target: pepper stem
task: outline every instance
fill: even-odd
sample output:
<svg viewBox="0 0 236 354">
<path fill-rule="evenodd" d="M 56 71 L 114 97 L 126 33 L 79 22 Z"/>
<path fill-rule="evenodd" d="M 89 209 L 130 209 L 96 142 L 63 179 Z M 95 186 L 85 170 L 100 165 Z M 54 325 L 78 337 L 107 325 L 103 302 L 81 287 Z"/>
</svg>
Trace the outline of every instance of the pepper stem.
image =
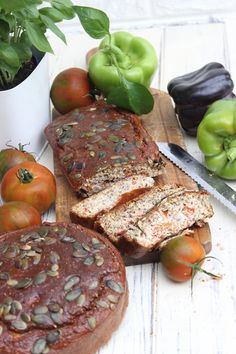
<svg viewBox="0 0 236 354">
<path fill-rule="evenodd" d="M 29 183 L 33 180 L 34 177 L 32 173 L 28 170 L 24 168 L 20 168 L 17 172 L 16 174 L 17 178 L 21 181 L 20 182 L 24 184 Z"/>
<path fill-rule="evenodd" d="M 233 161 L 236 159 L 236 135 L 232 135 L 234 136 L 230 136 L 224 139 L 224 149 L 226 153 L 228 160 L 232 162 Z"/>
</svg>

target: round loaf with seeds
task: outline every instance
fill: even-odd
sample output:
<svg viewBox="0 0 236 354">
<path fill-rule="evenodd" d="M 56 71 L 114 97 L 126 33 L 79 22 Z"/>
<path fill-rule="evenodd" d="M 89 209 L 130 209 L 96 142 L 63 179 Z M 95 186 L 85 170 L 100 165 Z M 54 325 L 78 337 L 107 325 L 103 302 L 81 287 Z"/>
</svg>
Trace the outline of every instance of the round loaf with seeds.
<svg viewBox="0 0 236 354">
<path fill-rule="evenodd" d="M 0 354 L 7 354 L 14 353 L 21 354 L 42 354 L 46 353 L 71 354 L 77 353 L 90 354 L 95 353 L 102 345 L 106 343 L 123 318 L 128 302 L 128 291 L 125 270 L 121 256 L 111 243 L 96 232 L 88 230 L 79 225 L 62 223 L 48 223 L 41 226 L 37 226 L 5 234 L 0 237 Z"/>
</svg>

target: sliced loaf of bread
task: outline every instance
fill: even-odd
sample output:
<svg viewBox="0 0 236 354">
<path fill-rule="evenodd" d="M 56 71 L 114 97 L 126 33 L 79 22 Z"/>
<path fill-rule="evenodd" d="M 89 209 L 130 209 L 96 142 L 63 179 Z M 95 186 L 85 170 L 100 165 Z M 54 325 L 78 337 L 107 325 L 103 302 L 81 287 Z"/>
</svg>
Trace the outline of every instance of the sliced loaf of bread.
<svg viewBox="0 0 236 354">
<path fill-rule="evenodd" d="M 115 208 L 109 212 L 102 215 L 98 218 L 96 224 L 96 228 L 105 233 L 113 242 L 117 242 L 120 236 L 127 232 L 132 225 L 134 225 L 163 200 L 167 197 L 171 195 L 180 193 L 184 191 L 184 187 L 180 186 L 172 185 L 166 185 L 163 187 L 155 186 L 148 191 L 132 200 L 125 203 Z"/>
<path fill-rule="evenodd" d="M 86 226 L 93 227 L 95 221 L 102 213 L 110 211 L 111 209 L 136 197 L 150 188 L 153 187 L 155 182 L 153 178 L 146 176 L 139 175 L 135 175 L 121 180 L 114 183 L 109 187 L 79 202 L 72 207 L 70 214 L 71 220 L 76 223 L 79 223 Z"/>
</svg>

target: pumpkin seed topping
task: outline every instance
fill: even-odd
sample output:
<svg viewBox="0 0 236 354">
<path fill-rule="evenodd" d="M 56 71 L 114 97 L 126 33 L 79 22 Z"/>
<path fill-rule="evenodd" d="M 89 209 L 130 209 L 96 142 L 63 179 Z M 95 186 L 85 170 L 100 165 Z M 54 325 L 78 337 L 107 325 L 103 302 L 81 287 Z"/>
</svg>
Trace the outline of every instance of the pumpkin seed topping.
<svg viewBox="0 0 236 354">
<path fill-rule="evenodd" d="M 53 313 L 56 313 L 60 311 L 61 309 L 61 308 L 59 304 L 55 302 L 56 303 L 50 303 L 48 306 L 49 311 Z"/>
<path fill-rule="evenodd" d="M 104 258 L 101 256 L 97 254 L 95 256 L 95 262 L 98 267 L 102 266 L 104 263 Z"/>
<path fill-rule="evenodd" d="M 116 304 L 117 302 L 118 304 L 119 298 L 120 297 L 111 294 L 110 293 L 107 297 L 107 299 L 111 302 Z"/>
<path fill-rule="evenodd" d="M 57 264 L 58 264 L 58 263 L 60 259 L 60 258 L 59 254 L 54 251 L 51 251 L 49 257 L 49 259 L 52 265 Z"/>
<path fill-rule="evenodd" d="M 81 294 L 77 299 L 77 305 L 79 306 L 83 306 L 84 305 L 86 301 L 86 297 L 85 294 Z"/>
<path fill-rule="evenodd" d="M 93 256 L 89 256 L 84 260 L 83 264 L 89 266 L 93 264 L 94 263 L 94 259 Z"/>
<path fill-rule="evenodd" d="M 0 280 L 9 280 L 10 276 L 9 273 L 5 272 L 1 272 L 0 275 Z"/>
<path fill-rule="evenodd" d="M 20 280 L 19 280 L 15 286 L 13 286 L 17 289 L 22 289 L 27 288 L 32 284 L 33 280 L 30 278 L 24 278 Z"/>
<path fill-rule="evenodd" d="M 3 327 L 1 325 L 0 327 L 0 337 L 2 335 L 3 331 Z"/>
<path fill-rule="evenodd" d="M 51 332 L 47 335 L 46 340 L 48 344 L 52 344 L 56 342 L 59 338 L 60 336 L 60 332 L 57 330 Z"/>
<path fill-rule="evenodd" d="M 49 316 L 48 316 L 44 314 L 38 314 L 36 315 L 32 315 L 32 321 L 36 324 L 42 325 L 46 325 L 48 326 L 52 325 L 52 321 Z"/>
<path fill-rule="evenodd" d="M 98 280 L 92 280 L 89 285 L 89 287 L 88 285 L 89 290 L 95 290 L 93 289 L 97 288 L 98 284 Z"/>
<path fill-rule="evenodd" d="M 39 339 L 35 341 L 37 342 L 35 342 L 31 351 L 32 354 L 43 354 L 44 352 L 47 347 L 47 343 L 46 339 L 42 338 Z"/>
<path fill-rule="evenodd" d="M 38 306 L 33 309 L 33 314 L 35 315 L 46 314 L 48 311 L 48 307 L 45 305 L 41 305 L 43 306 Z"/>
<path fill-rule="evenodd" d="M 87 320 L 88 324 L 90 328 L 90 329 L 94 329 L 96 326 L 96 321 L 95 317 L 89 317 Z"/>
<path fill-rule="evenodd" d="M 66 282 L 64 286 L 64 291 L 68 291 L 72 289 L 74 285 L 78 284 L 80 281 L 80 277 L 76 276 L 71 276 Z"/>
<path fill-rule="evenodd" d="M 8 314 L 4 316 L 4 320 L 7 321 L 9 321 L 16 320 L 17 316 L 12 314 Z"/>
<path fill-rule="evenodd" d="M 25 321 L 19 320 L 13 320 L 15 321 L 11 322 L 12 327 L 13 327 L 18 330 L 26 330 L 27 328 L 27 323 L 23 322 Z"/>
<path fill-rule="evenodd" d="M 112 279 L 106 281 L 106 285 L 112 290 L 120 294 L 121 294 L 125 291 L 124 290 L 121 284 L 117 282 Z"/>
<path fill-rule="evenodd" d="M 28 314 L 24 312 L 20 314 L 22 315 L 20 316 L 23 321 L 27 323 L 30 323 L 31 321 L 31 316 Z"/>
<path fill-rule="evenodd" d="M 68 301 L 73 301 L 78 298 L 81 294 L 81 290 L 82 289 L 78 288 L 74 290 L 72 290 L 65 295 L 65 299 Z"/>
<path fill-rule="evenodd" d="M 8 245 L 6 244 L 1 244 L 0 247 L 0 253 L 4 254 L 7 250 L 8 249 Z"/>
<path fill-rule="evenodd" d="M 10 279 L 7 281 L 7 285 L 14 287 L 16 287 L 18 285 L 18 281 L 14 279 Z"/>
<path fill-rule="evenodd" d="M 39 273 L 35 276 L 34 281 L 34 283 L 37 285 L 41 284 L 46 280 L 47 276 L 47 274 L 43 271 Z"/>
<path fill-rule="evenodd" d="M 97 306 L 103 308 L 109 308 L 109 305 L 106 301 L 102 300 L 98 300 L 96 303 Z"/>
</svg>

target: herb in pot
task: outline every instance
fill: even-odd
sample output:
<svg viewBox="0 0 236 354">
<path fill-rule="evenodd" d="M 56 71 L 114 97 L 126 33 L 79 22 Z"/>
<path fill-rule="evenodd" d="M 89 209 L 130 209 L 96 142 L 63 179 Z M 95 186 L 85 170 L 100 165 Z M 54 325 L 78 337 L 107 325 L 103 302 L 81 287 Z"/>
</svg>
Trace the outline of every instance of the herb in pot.
<svg viewBox="0 0 236 354">
<path fill-rule="evenodd" d="M 15 86 L 26 78 L 34 68 L 35 64 L 31 62 L 33 54 L 33 47 L 44 53 L 48 52 L 52 53 L 53 51 L 49 42 L 46 36 L 46 31 L 50 30 L 63 41 L 66 42 L 65 36 L 55 23 L 71 19 L 75 16 L 73 8 L 73 3 L 69 0 L 47 0 L 48 6 L 41 7 L 46 2 L 42 0 L 0 0 L 0 90 L 5 90 Z M 19 71 L 23 66 L 24 69 L 27 73 Z"/>
</svg>

